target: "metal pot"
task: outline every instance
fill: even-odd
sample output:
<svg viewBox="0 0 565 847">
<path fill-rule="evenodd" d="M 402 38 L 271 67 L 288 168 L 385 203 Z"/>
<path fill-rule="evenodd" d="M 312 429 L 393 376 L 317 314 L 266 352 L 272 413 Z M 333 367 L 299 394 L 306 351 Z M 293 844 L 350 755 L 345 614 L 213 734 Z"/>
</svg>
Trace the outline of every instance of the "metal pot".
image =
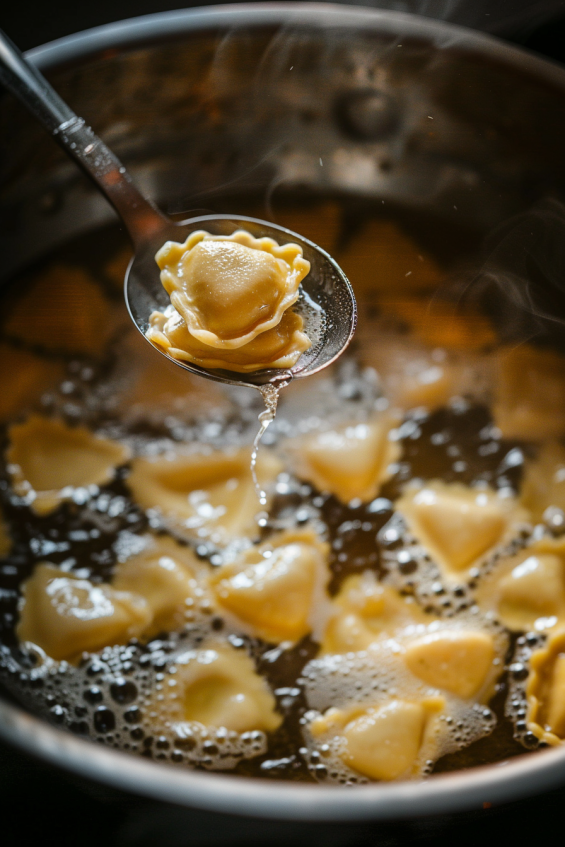
<svg viewBox="0 0 565 847">
<path fill-rule="evenodd" d="M 115 148 L 143 189 L 171 213 L 192 211 L 220 190 L 265 191 L 281 184 L 418 207 L 486 231 L 547 195 L 559 197 L 565 193 L 565 70 L 481 34 L 409 15 L 357 8 L 317 4 L 277 3 L 207 8 L 153 15 L 90 30 L 31 51 L 30 55 L 74 108 Z M 0 734 L 17 746 L 82 775 L 124 790 L 205 810 L 287 820 L 336 821 L 388 820 L 457 811 L 517 798 L 565 782 L 565 748 L 542 751 L 504 763 L 415 782 L 363 786 L 356 789 L 258 781 L 171 768 L 88 743 L 48 725 L 5 700 L 0 700 Z M 2 121 L 1 272 L 6 277 L 73 235 L 95 228 L 113 217 L 110 208 L 14 101 L 6 95 L 0 101 Z"/>
</svg>

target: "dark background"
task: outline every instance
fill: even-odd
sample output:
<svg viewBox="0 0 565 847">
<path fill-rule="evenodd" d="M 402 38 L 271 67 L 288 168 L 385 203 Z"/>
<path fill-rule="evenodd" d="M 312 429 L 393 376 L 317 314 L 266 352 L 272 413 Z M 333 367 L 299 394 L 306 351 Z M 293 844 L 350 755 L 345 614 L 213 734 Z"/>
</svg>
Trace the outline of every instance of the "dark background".
<svg viewBox="0 0 565 847">
<path fill-rule="evenodd" d="M 114 792 L 59 771 L 0 744 L 0 846 L 53 844 L 62 847 L 154 847 L 244 847 L 293 845 L 297 847 L 404 847 L 411 844 L 438 847 L 468 847 L 533 845 L 562 839 L 565 826 L 565 788 L 513 804 L 449 818 L 351 828 L 338 825 L 272 824 L 193 812 Z M 423 12 L 432 17 L 447 19 L 486 30 L 565 64 L 565 0 L 491 0 L 384 0 L 365 4 Z M 9 3 L 5 1 L 0 24 L 23 51 L 77 31 L 134 16 L 175 9 L 187 5 L 211 5 L 204 0 L 194 4 L 167 3 L 162 0 L 97 0 L 91 3 L 78 0 L 58 0 L 54 2 Z"/>
</svg>

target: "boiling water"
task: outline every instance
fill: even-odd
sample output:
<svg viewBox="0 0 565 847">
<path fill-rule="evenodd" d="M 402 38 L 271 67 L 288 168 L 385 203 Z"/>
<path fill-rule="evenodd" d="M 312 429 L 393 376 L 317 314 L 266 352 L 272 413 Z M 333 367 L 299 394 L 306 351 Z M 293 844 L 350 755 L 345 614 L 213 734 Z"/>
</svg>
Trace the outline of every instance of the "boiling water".
<svg viewBox="0 0 565 847">
<path fill-rule="evenodd" d="M 246 635 L 205 606 L 187 611 L 185 632 L 160 635 L 146 644 L 133 641 L 84 658 L 77 668 L 20 649 L 15 634 L 21 585 L 38 562 L 46 560 L 98 583 L 110 579 L 117 561 L 135 552 L 136 539 L 147 530 L 168 533 L 157 514 L 141 510 L 127 488 L 127 465 L 109 485 L 76 490 L 72 499 L 47 516 L 38 516 L 11 490 L 7 468 L 3 465 L 0 486 L 3 510 L 14 543 L 9 555 L 0 565 L 0 673 L 6 690 L 31 710 L 75 733 L 129 752 L 181 765 L 228 770 L 248 775 L 304 780 L 325 779 L 329 767 L 304 739 L 304 714 L 329 682 L 317 661 L 318 645 L 309 637 L 287 650 Z M 237 389 L 211 398 L 205 393 L 184 403 L 181 395 L 159 402 L 121 402 L 133 378 L 123 345 L 123 325 L 99 356 L 73 355 L 14 338 L 6 339 L 58 362 L 64 370 L 56 388 L 41 395 L 38 411 L 58 415 L 70 422 L 81 422 L 105 435 L 116 438 L 149 455 L 180 443 L 195 442 L 216 446 L 252 444 L 252 471 L 262 513 L 258 516 L 262 527 L 312 525 L 321 528 L 330 545 L 331 593 L 335 595 L 346 576 L 368 570 L 393 581 L 404 593 L 417 595 L 421 604 L 448 618 L 467 614 L 471 601 L 464 590 L 439 592 L 425 565 L 411 555 L 411 542 L 393 514 L 393 503 L 409 479 L 439 479 L 469 484 L 486 483 L 496 490 L 517 491 L 522 464 L 504 460 L 520 446 L 497 433 L 480 391 L 431 413 L 416 408 L 397 429 L 403 457 L 374 500 L 345 504 L 286 473 L 279 476 L 270 513 L 264 512 L 267 500 L 255 473 L 260 439 L 269 447 L 318 429 L 321 424 L 363 419 L 387 406 L 373 368 L 364 365 L 364 348 L 382 329 L 368 288 L 357 291 L 361 309 L 360 342 L 354 352 L 327 374 L 286 387 L 276 418 L 280 385 L 262 388 L 265 409 L 259 416 L 261 427 L 253 440 L 258 412 L 254 392 Z M 274 693 L 283 722 L 276 732 L 232 734 L 221 730 L 175 736 L 168 731 L 156 732 L 151 718 L 155 691 L 174 675 L 180 658 L 212 636 L 220 636 L 234 647 L 249 652 Z M 490 707 L 474 714 L 472 733 L 465 723 L 460 738 L 435 765 L 436 772 L 501 760 L 536 746 L 536 740 L 524 733 L 516 741 L 513 725 L 524 716 L 515 670 L 502 675 Z M 85 260 L 92 278 L 116 313 L 122 308 L 119 282 L 121 242 L 116 232 L 106 232 L 63 247 L 51 262 L 81 266 Z M 331 226 L 306 231 L 300 206 L 295 221 L 286 209 L 284 223 L 332 251 L 348 239 L 336 233 L 334 244 L 323 243 Z M 206 539 L 192 543 L 196 554 L 214 566 L 222 562 L 222 552 Z M 442 239 L 451 261 L 455 242 L 464 258 L 474 239 L 463 231 Z M 357 208 L 352 220 L 338 204 L 342 234 L 363 227 Z M 15 286 L 6 313 L 26 289 L 46 268 L 39 268 Z M 517 704 L 514 713 L 504 714 L 509 681 Z M 326 207 L 311 208 L 311 221 L 324 218 Z M 525 646 L 511 638 L 507 658 Z M 357 669 L 369 691 L 375 681 Z M 468 747 L 466 732 L 479 739 Z M 371 250 L 370 240 L 359 249 Z"/>
</svg>

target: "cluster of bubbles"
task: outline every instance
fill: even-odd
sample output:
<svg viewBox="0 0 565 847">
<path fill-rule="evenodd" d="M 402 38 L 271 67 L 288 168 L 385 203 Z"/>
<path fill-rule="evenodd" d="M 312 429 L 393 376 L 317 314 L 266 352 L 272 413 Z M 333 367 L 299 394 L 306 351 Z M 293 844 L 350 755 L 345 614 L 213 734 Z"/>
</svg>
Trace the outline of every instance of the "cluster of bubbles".
<svg viewBox="0 0 565 847">
<path fill-rule="evenodd" d="M 505 714 L 513 723 L 515 738 L 528 749 L 537 749 L 540 745 L 538 738 L 528 729 L 527 718 L 528 707 L 527 703 L 526 690 L 530 669 L 530 660 L 533 653 L 543 647 L 547 639 L 546 635 L 534 632 L 517 637 L 514 654 L 508 668 L 508 694 L 505 706 Z"/>
<path fill-rule="evenodd" d="M 167 641 L 155 640 L 144 646 L 134 642 L 124 646 L 107 647 L 97 655 L 86 654 L 77 666 L 64 662 L 55 662 L 34 645 L 23 644 L 16 652 L 0 645 L 0 665 L 7 676 L 6 681 L 12 693 L 22 700 L 32 700 L 39 715 L 79 736 L 88 738 L 113 748 L 136 753 L 155 760 L 219 770 L 232 769 L 241 760 L 255 757 L 267 751 L 267 736 L 261 731 L 235 732 L 223 728 L 207 727 L 195 721 L 172 723 L 167 721 L 156 706 L 155 692 L 166 675 L 174 675 L 176 655 L 203 642 L 211 633 L 210 623 L 193 626 L 181 635 L 172 635 Z"/>
<path fill-rule="evenodd" d="M 442 756 L 464 748 L 477 740 L 490 734 L 496 725 L 496 717 L 490 708 L 480 702 L 465 700 L 447 692 L 430 687 L 410 673 L 402 661 L 402 634 L 397 638 L 384 639 L 365 651 L 353 653 L 323 656 L 310 661 L 303 670 L 301 680 L 310 709 L 301 719 L 306 746 L 305 753 L 311 771 L 317 778 L 347 784 L 359 781 L 359 775 L 344 764 L 342 757 L 344 741 L 337 730 L 331 738 L 331 732 L 317 739 L 310 730 L 311 723 L 328 709 L 378 708 L 396 700 L 418 703 L 441 696 L 445 703 L 437 719 L 432 744 L 423 747 L 416 765 L 421 776 L 430 773 L 435 761 Z M 494 637 L 496 661 L 501 666 L 507 646 L 507 639 L 501 628 L 494 623 L 484 619 L 479 622 L 482 629 Z M 476 630 L 478 621 L 474 615 L 465 614 L 456 621 L 446 619 L 437 625 L 443 630 L 472 628 Z M 405 631 L 408 639 L 420 632 L 430 631 L 430 627 L 412 626 Z"/>
</svg>

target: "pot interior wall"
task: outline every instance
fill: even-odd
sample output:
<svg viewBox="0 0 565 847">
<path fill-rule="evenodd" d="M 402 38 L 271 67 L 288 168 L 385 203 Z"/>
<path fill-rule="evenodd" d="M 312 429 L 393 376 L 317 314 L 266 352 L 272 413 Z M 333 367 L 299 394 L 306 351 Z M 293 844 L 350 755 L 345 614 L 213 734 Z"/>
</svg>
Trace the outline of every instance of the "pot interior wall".
<svg viewBox="0 0 565 847">
<path fill-rule="evenodd" d="M 336 193 L 417 207 L 484 231 L 548 193 L 560 195 L 565 179 L 563 156 L 565 129 L 563 99 L 558 88 L 513 66 L 463 47 L 435 44 L 429 35 L 400 37 L 368 30 L 290 26 L 274 28 L 257 27 L 218 28 L 131 51 L 110 50 L 73 65 L 47 71 L 57 90 L 120 155 L 141 186 L 171 213 L 192 214 L 216 207 L 214 197 L 252 193 L 264 199 L 267 213 L 273 190 L 302 188 L 314 193 Z M 111 219 L 111 210 L 76 168 L 12 98 L 4 94 L 0 104 L 2 118 L 1 195 L 3 275 L 7 275 L 62 240 Z"/>
</svg>

